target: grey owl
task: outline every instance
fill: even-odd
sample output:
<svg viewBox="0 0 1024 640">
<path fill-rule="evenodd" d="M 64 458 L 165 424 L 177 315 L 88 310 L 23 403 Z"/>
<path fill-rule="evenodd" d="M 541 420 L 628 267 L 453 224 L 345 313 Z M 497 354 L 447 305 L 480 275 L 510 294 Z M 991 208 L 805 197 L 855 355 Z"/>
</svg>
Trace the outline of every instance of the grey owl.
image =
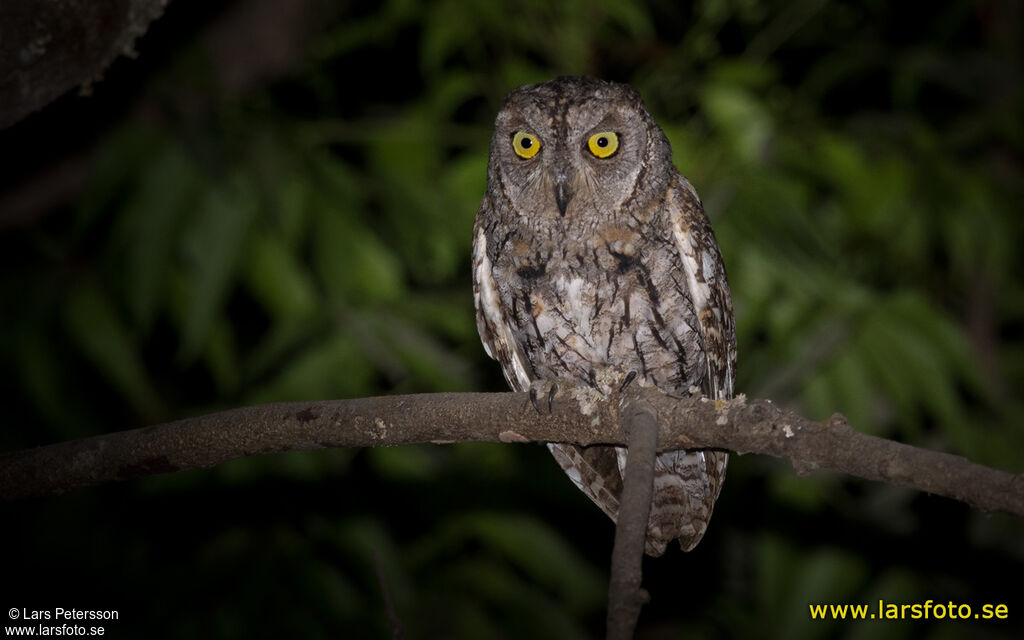
<svg viewBox="0 0 1024 640">
<path fill-rule="evenodd" d="M 732 304 L 721 254 L 695 188 L 673 167 L 669 142 L 632 87 L 588 78 L 560 77 L 545 83 L 517 88 L 507 96 L 496 119 L 490 150 L 487 190 L 475 219 L 473 246 L 473 278 L 478 330 L 488 355 L 498 360 L 510 387 L 521 392 L 562 379 L 592 386 L 605 394 L 622 384 L 651 385 L 678 396 L 701 393 L 716 399 L 732 398 L 736 351 Z M 691 550 L 703 536 L 724 478 L 728 454 L 716 451 L 678 451 L 659 454 L 645 552 L 658 557 L 676 537 L 684 550 Z M 626 452 L 623 447 L 549 444 L 550 451 L 574 483 L 615 521 L 617 514 Z"/>
</svg>

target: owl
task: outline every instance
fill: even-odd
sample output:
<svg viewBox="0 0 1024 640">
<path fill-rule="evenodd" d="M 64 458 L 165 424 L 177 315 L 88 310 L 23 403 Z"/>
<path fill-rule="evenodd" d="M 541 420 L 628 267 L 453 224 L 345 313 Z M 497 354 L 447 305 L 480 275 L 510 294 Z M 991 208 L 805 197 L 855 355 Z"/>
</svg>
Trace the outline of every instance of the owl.
<svg viewBox="0 0 1024 640">
<path fill-rule="evenodd" d="M 473 229 L 473 285 L 478 329 L 487 354 L 498 361 L 510 388 L 519 391 L 558 390 L 557 380 L 590 386 L 604 395 L 630 384 L 651 386 L 681 398 L 700 393 L 715 399 L 732 398 L 736 355 L 734 317 L 722 256 L 696 191 L 672 164 L 669 142 L 632 87 L 589 78 L 563 77 L 514 90 L 507 96 L 496 119 L 489 155 L 487 187 Z M 727 453 L 718 451 L 670 451 L 657 455 L 645 553 L 660 557 L 671 540 L 678 539 L 683 550 L 692 550 L 704 534 L 726 473 Z M 551 444 L 550 452 L 576 486 L 614 520 L 617 516 L 626 454 L 624 447 Z"/>
</svg>

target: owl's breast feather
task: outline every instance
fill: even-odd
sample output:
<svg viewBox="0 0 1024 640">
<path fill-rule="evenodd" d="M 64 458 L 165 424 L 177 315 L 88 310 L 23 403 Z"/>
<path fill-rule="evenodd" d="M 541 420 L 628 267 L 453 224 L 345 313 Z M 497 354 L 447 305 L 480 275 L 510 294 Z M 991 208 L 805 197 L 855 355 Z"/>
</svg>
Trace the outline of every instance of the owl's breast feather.
<svg viewBox="0 0 1024 640">
<path fill-rule="evenodd" d="M 567 377 L 589 382 L 604 369 L 638 373 L 641 380 L 669 390 L 686 390 L 697 381 L 703 361 L 698 335 L 693 331 L 692 305 L 678 285 L 662 281 L 664 272 L 652 273 L 652 269 L 640 259 L 618 252 L 626 248 L 620 240 L 585 254 L 590 260 L 551 261 L 540 268 L 528 270 L 531 277 L 521 278 L 510 293 L 509 307 L 515 309 L 517 335 L 538 376 L 549 379 Z M 647 281 L 657 278 L 657 292 Z"/>
</svg>

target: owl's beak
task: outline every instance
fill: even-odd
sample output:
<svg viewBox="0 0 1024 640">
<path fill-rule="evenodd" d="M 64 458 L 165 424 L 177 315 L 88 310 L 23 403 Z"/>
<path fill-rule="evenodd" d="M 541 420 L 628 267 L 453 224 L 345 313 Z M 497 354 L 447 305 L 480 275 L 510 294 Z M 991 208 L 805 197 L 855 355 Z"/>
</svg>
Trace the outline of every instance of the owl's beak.
<svg viewBox="0 0 1024 640">
<path fill-rule="evenodd" d="M 569 203 L 573 196 L 568 183 L 568 176 L 560 175 L 555 178 L 554 183 L 555 198 L 560 214 L 564 217 Z"/>
</svg>

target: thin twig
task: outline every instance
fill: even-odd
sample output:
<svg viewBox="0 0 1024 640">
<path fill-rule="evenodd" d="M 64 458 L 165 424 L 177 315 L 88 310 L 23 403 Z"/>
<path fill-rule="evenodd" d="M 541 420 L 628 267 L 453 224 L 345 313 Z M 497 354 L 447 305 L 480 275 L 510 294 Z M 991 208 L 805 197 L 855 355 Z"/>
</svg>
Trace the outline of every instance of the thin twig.
<svg viewBox="0 0 1024 640">
<path fill-rule="evenodd" d="M 630 640 L 633 636 L 642 606 L 648 601 L 648 594 L 641 588 L 643 555 L 653 489 L 653 479 L 657 447 L 658 425 L 653 408 L 642 400 L 628 404 L 623 413 L 623 426 L 629 433 L 628 453 L 617 520 L 612 558 L 607 617 L 607 640 Z"/>
</svg>

